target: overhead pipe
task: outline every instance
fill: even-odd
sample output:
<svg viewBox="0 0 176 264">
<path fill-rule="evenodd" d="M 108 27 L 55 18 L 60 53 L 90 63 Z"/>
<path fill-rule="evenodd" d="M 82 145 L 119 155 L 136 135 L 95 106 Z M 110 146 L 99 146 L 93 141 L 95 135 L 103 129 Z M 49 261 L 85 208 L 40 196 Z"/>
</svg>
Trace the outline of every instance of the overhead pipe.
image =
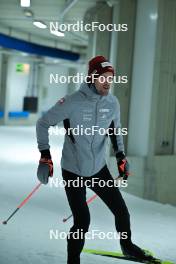
<svg viewBox="0 0 176 264">
<path fill-rule="evenodd" d="M 43 56 L 55 58 L 61 58 L 67 60 L 76 61 L 80 58 L 80 54 L 75 52 L 68 51 L 56 48 L 49 47 L 33 43 L 29 42 L 5 35 L 0 33 L 0 46 L 11 49 L 13 49 L 24 52 L 41 56 Z"/>
</svg>

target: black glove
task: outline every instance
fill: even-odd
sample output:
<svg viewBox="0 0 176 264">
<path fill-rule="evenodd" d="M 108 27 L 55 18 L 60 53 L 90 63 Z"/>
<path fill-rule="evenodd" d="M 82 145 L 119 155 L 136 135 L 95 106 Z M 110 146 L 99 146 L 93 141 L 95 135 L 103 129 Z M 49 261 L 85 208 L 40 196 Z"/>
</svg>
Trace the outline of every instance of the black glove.
<svg viewBox="0 0 176 264">
<path fill-rule="evenodd" d="M 116 155 L 116 157 L 119 173 L 120 177 L 121 177 L 125 180 L 127 180 L 130 173 L 129 172 L 129 164 L 126 158 L 125 153 L 121 151 L 122 152 L 118 152 Z"/>
<path fill-rule="evenodd" d="M 40 151 L 41 153 L 41 158 L 40 158 L 37 172 L 37 176 L 39 180 L 41 183 L 46 184 L 48 183 L 48 178 L 53 176 L 53 164 L 50 153 L 49 149 Z"/>
</svg>

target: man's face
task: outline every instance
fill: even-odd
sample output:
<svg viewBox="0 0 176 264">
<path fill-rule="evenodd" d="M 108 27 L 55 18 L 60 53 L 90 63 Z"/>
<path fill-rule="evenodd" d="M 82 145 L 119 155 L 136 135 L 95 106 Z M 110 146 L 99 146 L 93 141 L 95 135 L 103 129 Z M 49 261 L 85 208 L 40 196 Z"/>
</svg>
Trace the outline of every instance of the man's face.
<svg viewBox="0 0 176 264">
<path fill-rule="evenodd" d="M 112 72 L 107 72 L 105 73 L 104 73 L 98 77 L 95 81 L 95 86 L 99 94 L 102 94 L 100 95 L 104 96 L 108 95 L 110 88 L 110 86 L 113 80 L 113 76 Z"/>
</svg>

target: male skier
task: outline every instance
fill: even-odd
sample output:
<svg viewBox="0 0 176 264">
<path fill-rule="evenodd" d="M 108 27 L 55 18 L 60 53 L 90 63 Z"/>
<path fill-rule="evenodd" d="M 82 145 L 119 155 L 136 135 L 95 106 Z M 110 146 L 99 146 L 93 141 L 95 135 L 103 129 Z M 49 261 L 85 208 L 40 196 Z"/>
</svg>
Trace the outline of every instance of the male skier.
<svg viewBox="0 0 176 264">
<path fill-rule="evenodd" d="M 109 187 L 107 183 L 103 188 L 98 183 L 101 179 L 106 183 L 113 180 L 105 161 L 105 150 L 107 139 L 107 135 L 103 135 L 99 133 L 90 134 L 73 135 L 70 128 L 74 128 L 82 125 L 83 128 L 90 128 L 94 126 L 106 129 L 111 128 L 111 132 L 120 127 L 120 108 L 119 103 L 116 97 L 109 93 L 110 87 L 110 79 L 113 79 L 114 73 L 114 68 L 104 56 L 97 56 L 89 61 L 89 68 L 87 81 L 81 84 L 80 89 L 72 94 L 61 99 L 39 119 L 36 126 L 38 147 L 41 153 L 38 170 L 38 179 L 44 184 L 48 184 L 48 177 L 53 175 L 53 165 L 50 150 L 48 134 L 49 127 L 55 125 L 61 121 L 64 121 L 64 125 L 67 131 L 62 152 L 61 166 L 63 179 L 68 183 L 80 177 L 85 180 L 90 180 L 97 179 L 97 183 L 90 187 L 104 202 L 114 215 L 116 230 L 120 233 L 126 232 L 126 239 L 120 238 L 120 243 L 123 254 L 142 260 L 150 260 L 150 256 L 145 253 L 141 248 L 132 243 L 131 237 L 130 220 L 130 216 L 126 205 L 117 186 Z M 80 264 L 80 255 L 84 245 L 85 239 L 85 234 L 88 230 L 90 222 L 90 218 L 89 209 L 86 203 L 86 186 L 82 186 L 76 187 L 72 184 L 66 185 L 65 189 L 68 200 L 73 216 L 74 223 L 70 230 L 67 240 L 67 249 L 68 253 L 67 264 Z M 117 165 L 120 177 L 127 180 L 129 173 L 129 165 L 125 155 L 122 135 L 115 133 L 109 133 L 117 161 Z M 83 232 L 84 235 L 74 240 L 74 232 Z"/>
</svg>

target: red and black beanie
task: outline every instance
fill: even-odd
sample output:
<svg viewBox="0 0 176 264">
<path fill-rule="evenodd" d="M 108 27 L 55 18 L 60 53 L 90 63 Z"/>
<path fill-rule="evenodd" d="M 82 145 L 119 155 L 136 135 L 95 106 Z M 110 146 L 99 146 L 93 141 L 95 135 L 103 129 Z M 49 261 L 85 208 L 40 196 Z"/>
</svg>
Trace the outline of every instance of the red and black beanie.
<svg viewBox="0 0 176 264">
<path fill-rule="evenodd" d="M 111 63 L 103 56 L 97 56 L 93 58 L 89 61 L 88 76 L 92 76 L 90 75 L 95 74 L 97 76 L 102 74 L 106 72 L 112 72 L 114 76 L 114 69 Z"/>
</svg>

